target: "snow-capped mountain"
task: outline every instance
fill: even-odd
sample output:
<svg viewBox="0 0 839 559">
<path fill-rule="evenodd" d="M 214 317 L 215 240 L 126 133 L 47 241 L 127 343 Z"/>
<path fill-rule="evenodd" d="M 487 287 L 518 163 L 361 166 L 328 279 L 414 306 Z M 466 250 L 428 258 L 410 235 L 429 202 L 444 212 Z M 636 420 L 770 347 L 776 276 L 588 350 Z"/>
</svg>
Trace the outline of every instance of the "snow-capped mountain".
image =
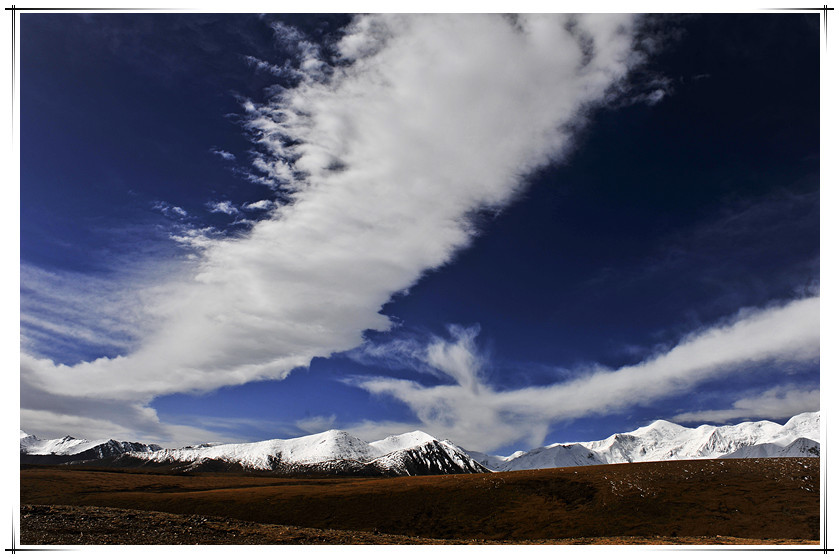
<svg viewBox="0 0 839 559">
<path fill-rule="evenodd" d="M 688 428 L 662 419 L 630 432 L 614 434 L 604 440 L 550 445 L 525 452 L 519 451 L 507 457 L 468 452 L 477 462 L 494 471 L 505 471 L 617 463 L 710 458 L 747 458 L 797 456 L 812 457 L 820 454 L 820 412 L 811 412 L 794 416 L 784 425 L 768 421 L 746 422 L 735 425 L 718 426 L 704 425 L 694 428 Z"/>
<path fill-rule="evenodd" d="M 141 462 L 145 465 L 168 464 L 184 470 L 219 469 L 269 470 L 286 473 L 309 473 L 313 472 L 370 475 L 407 475 L 485 472 L 485 468 L 470 458 L 466 452 L 449 441 L 440 441 L 420 430 L 368 443 L 343 431 L 331 430 L 326 432 L 292 439 L 275 439 L 251 443 L 227 444 L 160 450 L 153 452 L 129 452 L 122 461 Z"/>
<path fill-rule="evenodd" d="M 464 450 L 450 441 L 437 439 L 419 430 L 368 443 L 344 431 L 334 430 L 292 439 L 277 439 L 237 444 L 208 443 L 175 449 L 163 449 L 156 445 L 108 440 L 87 440 L 68 437 L 46 441 L 20 431 L 21 463 L 44 464 L 91 462 L 102 465 L 172 469 L 183 471 L 267 471 L 290 474 L 417 475 L 523 470 L 619 463 L 710 458 L 816 457 L 820 455 L 820 413 L 814 412 L 797 415 L 783 425 L 768 421 L 746 422 L 735 425 L 687 427 L 661 420 L 626 433 L 615 434 L 603 440 L 550 445 L 525 452 L 521 451 L 505 457 Z"/>
<path fill-rule="evenodd" d="M 163 449 L 159 446 L 106 440 L 91 441 L 69 437 L 51 440 L 42 440 L 21 431 L 21 463 L 37 464 L 74 463 L 82 462 L 125 467 L 153 467 L 189 471 L 270 471 L 278 473 L 299 474 L 315 473 L 355 475 L 417 475 L 488 472 L 462 449 L 449 441 L 441 441 L 421 431 L 392 436 L 373 442 L 366 442 L 343 431 L 331 430 L 326 432 L 292 439 L 278 439 L 238 444 L 207 443 L 175 449 Z"/>
<path fill-rule="evenodd" d="M 91 460 L 117 456 L 130 452 L 148 452 L 160 450 L 161 446 L 134 442 L 119 441 L 112 439 L 103 439 L 95 440 L 79 439 L 69 436 L 58 439 L 40 439 L 21 430 L 20 435 L 20 451 L 22 463 L 63 463 L 73 461 Z"/>
</svg>

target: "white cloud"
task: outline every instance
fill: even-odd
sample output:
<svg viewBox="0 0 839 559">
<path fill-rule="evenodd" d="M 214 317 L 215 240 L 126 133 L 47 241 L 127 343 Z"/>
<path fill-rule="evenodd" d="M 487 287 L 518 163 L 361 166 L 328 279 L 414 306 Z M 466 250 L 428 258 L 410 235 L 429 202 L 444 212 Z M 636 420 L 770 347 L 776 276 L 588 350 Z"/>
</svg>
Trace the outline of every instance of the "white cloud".
<svg viewBox="0 0 839 559">
<path fill-rule="evenodd" d="M 171 294 L 168 283 L 154 284 L 153 280 L 166 280 L 176 277 L 178 270 L 171 262 L 155 261 L 132 254 L 130 258 L 115 258 L 112 263 L 114 268 L 104 276 L 67 271 L 48 271 L 22 261 L 20 268 L 21 297 L 20 304 L 20 321 L 21 349 L 26 352 L 52 351 L 55 355 L 64 352 L 70 362 L 81 359 L 91 347 L 111 353 L 126 353 L 136 349 L 142 338 L 149 332 L 162 311 L 159 307 Z"/>
<path fill-rule="evenodd" d="M 274 208 L 276 205 L 276 203 L 269 200 L 261 200 L 246 204 L 243 207 L 244 210 L 268 210 Z"/>
<path fill-rule="evenodd" d="M 394 293 L 407 291 L 425 272 L 448 263 L 474 234 L 468 216 L 478 209 L 502 207 L 523 189 L 527 174 L 560 157 L 570 147 L 570 131 L 626 71 L 631 59 L 633 17 L 608 15 L 569 17 L 557 15 L 521 15 L 514 25 L 499 15 L 375 15 L 359 17 L 339 46 L 346 62 L 331 75 L 318 61 L 319 50 L 284 27 L 276 31 L 299 43 L 301 68 L 307 71 L 296 88 L 286 89 L 266 105 L 245 104 L 251 129 L 262 152 L 255 163 L 269 181 L 284 182 L 294 199 L 240 237 L 220 239 L 197 235 L 184 240 L 202 245 L 190 278 L 169 285 L 155 305 L 158 329 L 145 335 L 133 353 L 68 366 L 24 354 L 21 358 L 21 379 L 44 393 L 76 397 L 117 399 L 144 405 L 159 394 L 205 390 L 262 379 L 279 379 L 314 358 L 359 346 L 364 331 L 389 329 L 390 321 L 378 312 Z M 159 210 L 185 216 L 184 210 L 160 202 Z"/>
<path fill-rule="evenodd" d="M 110 439 L 159 444 L 163 446 L 178 447 L 199 441 L 210 442 L 223 442 L 223 437 L 213 431 L 186 425 L 167 425 L 163 428 L 148 430 L 125 418 L 102 419 L 85 414 L 66 414 L 43 410 L 21 409 L 20 422 L 22 430 L 43 439 L 58 438 L 69 435 L 77 438 L 98 439 Z M 151 408 L 140 408 L 149 414 L 155 423 L 159 423 Z"/>
<path fill-rule="evenodd" d="M 785 419 L 804 412 L 820 411 L 820 389 L 804 390 L 792 385 L 784 385 L 769 389 L 756 396 L 742 398 L 734 402 L 732 408 L 683 413 L 674 417 L 674 421 L 706 422 L 721 423 L 737 419 L 757 418 L 762 419 Z"/>
<path fill-rule="evenodd" d="M 650 93 L 646 96 L 645 101 L 648 105 L 654 105 L 661 101 L 665 97 L 666 93 L 663 89 L 657 89 Z"/>
<path fill-rule="evenodd" d="M 225 160 L 229 161 L 233 161 L 237 158 L 235 155 L 227 151 L 221 149 L 215 148 L 210 148 L 210 152 L 220 157 Z"/>
<path fill-rule="evenodd" d="M 153 204 L 153 208 L 159 211 L 168 217 L 182 218 L 187 216 L 189 214 L 182 207 L 176 206 L 170 204 L 162 201 L 158 201 Z"/>
<path fill-rule="evenodd" d="M 268 72 L 276 76 L 281 77 L 287 74 L 291 71 L 289 66 L 285 66 L 281 67 L 270 63 L 252 56 L 246 56 L 245 58 L 246 62 L 260 71 Z"/>
<path fill-rule="evenodd" d="M 813 297 L 762 310 L 744 310 L 727 323 L 703 330 L 686 337 L 671 349 L 639 363 L 614 370 L 598 368 L 567 382 L 506 391 L 495 390 L 481 378 L 481 358 L 474 344 L 475 329 L 454 329 L 452 341 L 436 339 L 426 347 L 424 361 L 446 375 L 450 383 L 428 387 L 414 381 L 389 378 L 354 378 L 347 381 L 374 394 L 388 395 L 408 405 L 426 430 L 477 450 L 490 450 L 525 438 L 533 446 L 541 445 L 550 425 L 556 421 L 616 412 L 634 405 L 647 404 L 666 396 L 685 393 L 698 383 L 738 371 L 742 374 L 758 374 L 748 366 L 768 361 L 811 362 L 819 359 L 819 297 Z M 783 415 L 802 406 L 802 398 L 812 404 L 813 393 L 790 392 L 780 399 L 776 393 L 766 393 L 762 398 L 741 400 L 742 408 L 756 413 L 775 409 L 770 413 Z M 411 348 L 409 359 L 417 359 L 418 353 Z M 391 347 L 410 348 L 411 344 Z"/>
<path fill-rule="evenodd" d="M 229 215 L 235 215 L 241 212 L 229 201 L 221 201 L 219 202 L 212 202 L 207 204 L 211 213 L 223 213 Z"/>
<path fill-rule="evenodd" d="M 305 34 L 293 26 L 278 21 L 271 24 L 271 26 L 277 40 L 293 53 L 297 58 L 296 63 L 298 68 L 293 70 L 289 63 L 282 68 L 284 75 L 288 76 L 293 73 L 297 77 L 302 79 L 321 78 L 325 77 L 322 72 L 326 64 L 321 59 L 321 47 L 308 39 Z"/>
<path fill-rule="evenodd" d="M 174 241 L 186 247 L 199 251 L 201 251 L 210 247 L 221 238 L 221 233 L 213 227 L 194 228 L 186 227 L 181 229 L 176 233 L 171 234 L 170 238 Z"/>
<path fill-rule="evenodd" d="M 323 432 L 333 428 L 336 422 L 336 415 L 327 416 L 313 416 L 300 419 L 295 422 L 295 426 L 306 434 L 311 434 Z"/>
<path fill-rule="evenodd" d="M 20 418 L 22 430 L 43 439 L 56 438 L 68 435 L 91 439 L 108 438 L 114 438 L 118 440 L 131 440 L 136 435 L 136 431 L 116 422 L 105 420 L 98 420 L 90 417 L 65 414 L 42 410 L 21 409 Z M 31 430 L 30 425 L 37 426 L 37 430 Z"/>
</svg>

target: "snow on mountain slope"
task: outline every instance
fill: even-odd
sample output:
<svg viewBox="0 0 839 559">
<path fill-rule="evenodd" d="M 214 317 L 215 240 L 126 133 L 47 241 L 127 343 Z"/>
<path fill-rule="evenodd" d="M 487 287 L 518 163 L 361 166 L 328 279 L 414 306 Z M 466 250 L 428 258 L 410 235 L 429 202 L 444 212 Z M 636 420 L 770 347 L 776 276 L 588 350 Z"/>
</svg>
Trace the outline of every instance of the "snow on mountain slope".
<svg viewBox="0 0 839 559">
<path fill-rule="evenodd" d="M 369 443 L 342 431 L 333 431 L 286 440 L 278 439 L 251 443 L 190 447 L 163 450 L 149 453 L 131 453 L 129 457 L 149 463 L 183 464 L 190 469 L 195 469 L 206 463 L 216 466 L 220 464 L 235 465 L 254 470 L 280 470 L 286 472 L 308 472 L 375 473 L 397 475 L 480 472 L 487 471 L 464 451 L 449 441 L 440 441 L 421 431 L 392 436 Z"/>
<path fill-rule="evenodd" d="M 180 449 L 167 449 L 138 456 L 142 453 L 133 454 L 152 462 L 200 462 L 208 460 L 219 460 L 238 463 L 246 468 L 263 470 L 272 469 L 281 463 L 302 464 L 313 464 L 333 460 L 345 459 L 363 461 L 371 459 L 377 455 L 368 443 L 343 431 L 331 430 L 322 433 L 291 439 L 274 439 L 250 443 L 230 444 L 223 444 L 208 446 L 185 447 Z"/>
<path fill-rule="evenodd" d="M 799 427 L 808 434 L 818 439 L 818 412 L 804 417 L 796 416 L 788 421 L 788 427 L 769 421 L 744 422 L 739 424 L 719 426 L 704 425 L 691 429 L 664 421 L 657 421 L 650 425 L 628 433 L 614 435 L 602 441 L 584 442 L 580 444 L 602 456 L 608 463 L 706 458 L 717 458 L 734 452 L 741 448 L 767 443 L 785 445 L 804 434 L 797 431 Z M 816 434 L 812 434 L 814 423 Z"/>
<path fill-rule="evenodd" d="M 663 420 L 656 420 L 649 425 L 641 427 L 625 434 L 637 437 L 660 438 L 679 438 L 689 431 L 690 429 L 674 423 Z"/>
<path fill-rule="evenodd" d="M 820 412 L 799 414 L 792 418 L 783 426 L 770 421 L 746 422 L 734 425 L 717 426 L 705 425 L 690 429 L 661 419 L 628 433 L 619 433 L 597 441 L 549 445 L 526 452 L 517 452 L 507 457 L 501 457 L 472 452 L 471 457 L 492 470 L 502 471 L 617 463 L 709 458 L 804 456 L 819 456 L 819 443 Z"/>
<path fill-rule="evenodd" d="M 787 456 L 792 457 L 805 457 L 820 456 L 820 443 L 814 440 L 802 437 L 795 440 L 789 444 L 780 451 L 779 456 L 783 457 Z"/>
<path fill-rule="evenodd" d="M 375 459 L 371 463 L 385 471 L 393 472 L 398 475 L 425 475 L 455 473 L 482 473 L 488 470 L 475 461 L 462 449 L 449 441 L 440 441 L 421 433 L 430 439 L 425 442 L 414 446 L 399 449 Z"/>
<path fill-rule="evenodd" d="M 752 458 L 785 457 L 816 457 L 820 456 L 820 444 L 814 440 L 803 437 L 801 437 L 784 446 L 776 443 L 764 443 L 752 446 L 743 447 L 729 454 L 722 456 L 722 458 Z"/>
<path fill-rule="evenodd" d="M 43 440 L 31 435 L 28 435 L 21 430 L 20 445 L 20 449 L 22 453 L 34 455 L 48 455 L 52 454 L 63 455 L 77 454 L 95 447 L 101 444 L 107 443 L 108 439 L 96 440 L 77 439 L 69 436 L 58 439 Z"/>
<path fill-rule="evenodd" d="M 20 444 L 21 452 L 25 452 L 36 443 L 39 439 L 32 435 L 27 434 L 22 430 L 20 430 Z"/>
<path fill-rule="evenodd" d="M 159 446 L 133 442 L 119 441 L 112 439 L 103 439 L 93 440 L 79 439 L 69 436 L 58 439 L 52 439 L 44 440 L 20 430 L 20 452 L 23 461 L 29 456 L 29 461 L 39 461 L 36 457 L 50 457 L 50 462 L 56 463 L 76 459 L 83 460 L 115 456 L 129 452 L 144 452 L 160 450 Z"/>
<path fill-rule="evenodd" d="M 415 431 L 399 435 L 393 435 L 381 440 L 369 443 L 369 446 L 380 456 L 393 452 L 422 445 L 437 439 L 421 431 Z"/>
<path fill-rule="evenodd" d="M 535 449 L 525 453 L 517 453 L 518 455 L 508 460 L 503 460 L 500 464 L 496 463 L 496 471 L 526 470 L 548 468 L 596 465 L 605 463 L 601 457 L 586 447 L 576 444 L 557 444 Z"/>
<path fill-rule="evenodd" d="M 816 441 L 820 440 L 820 412 L 812 412 L 800 414 L 791 418 L 775 436 L 773 441 L 779 444 L 784 443 L 788 443 L 800 437 L 807 438 Z"/>
</svg>

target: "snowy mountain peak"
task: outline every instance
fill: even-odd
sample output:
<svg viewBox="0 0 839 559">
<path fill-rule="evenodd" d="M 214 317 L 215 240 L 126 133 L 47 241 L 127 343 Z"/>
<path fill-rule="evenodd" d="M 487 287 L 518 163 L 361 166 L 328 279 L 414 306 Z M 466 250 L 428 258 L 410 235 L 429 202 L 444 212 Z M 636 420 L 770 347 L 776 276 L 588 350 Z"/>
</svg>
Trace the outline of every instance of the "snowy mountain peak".
<svg viewBox="0 0 839 559">
<path fill-rule="evenodd" d="M 327 439 L 347 439 L 352 437 L 348 432 L 341 430 L 336 429 L 332 429 L 323 432 L 314 434 L 308 436 L 313 436 L 322 438 Z"/>
<path fill-rule="evenodd" d="M 355 459 L 363 459 L 368 457 L 370 453 L 367 442 L 353 436 L 346 431 L 336 430 L 330 430 L 325 432 L 288 440 L 285 449 L 290 456 L 297 455 L 301 460 L 318 461 L 322 459 L 336 459 L 340 457 Z M 309 449 L 306 445 L 315 445 Z"/>
<path fill-rule="evenodd" d="M 423 445 L 429 442 L 438 440 L 426 433 L 419 430 L 399 435 L 391 435 L 381 440 L 368 443 L 374 450 L 381 455 L 409 448 Z"/>
<path fill-rule="evenodd" d="M 820 412 L 812 412 L 800 414 L 789 419 L 778 433 L 778 438 L 789 439 L 787 438 L 800 436 L 814 440 L 820 440 Z"/>
<path fill-rule="evenodd" d="M 813 423 L 818 424 L 820 421 L 820 411 L 814 412 L 807 412 L 799 414 L 790 418 L 785 425 L 808 423 Z"/>
<path fill-rule="evenodd" d="M 639 437 L 648 435 L 652 433 L 659 433 L 666 436 L 671 436 L 682 433 L 689 429 L 683 426 L 664 420 L 657 420 L 644 427 L 641 427 L 633 431 L 626 433 L 628 435 Z"/>
<path fill-rule="evenodd" d="M 364 442 L 345 431 L 333 429 L 320 433 L 305 436 L 290 440 L 312 441 L 313 442 L 317 441 L 317 444 L 354 444 L 359 441 Z"/>
<path fill-rule="evenodd" d="M 421 439 L 425 441 L 430 440 L 437 440 L 436 438 L 427 433 L 420 430 L 416 430 L 411 432 L 405 433 L 401 435 L 392 435 L 387 438 L 413 438 L 419 440 Z"/>
</svg>

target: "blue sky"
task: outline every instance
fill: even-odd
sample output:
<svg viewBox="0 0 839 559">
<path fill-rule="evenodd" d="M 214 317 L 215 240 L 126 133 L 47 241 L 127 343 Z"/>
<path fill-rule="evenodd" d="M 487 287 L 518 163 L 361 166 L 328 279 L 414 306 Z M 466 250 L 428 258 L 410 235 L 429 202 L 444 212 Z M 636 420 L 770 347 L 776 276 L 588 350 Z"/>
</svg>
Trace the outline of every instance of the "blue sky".
<svg viewBox="0 0 839 559">
<path fill-rule="evenodd" d="M 202 14 L 24 14 L 20 18 L 21 428 L 40 436 L 118 437 L 168 444 L 284 438 L 340 427 L 368 439 L 418 428 L 475 450 L 506 452 L 554 442 L 598 439 L 663 417 L 689 425 L 787 417 L 819 408 L 820 162 L 819 14 L 745 14 L 674 16 L 382 16 Z"/>
</svg>

